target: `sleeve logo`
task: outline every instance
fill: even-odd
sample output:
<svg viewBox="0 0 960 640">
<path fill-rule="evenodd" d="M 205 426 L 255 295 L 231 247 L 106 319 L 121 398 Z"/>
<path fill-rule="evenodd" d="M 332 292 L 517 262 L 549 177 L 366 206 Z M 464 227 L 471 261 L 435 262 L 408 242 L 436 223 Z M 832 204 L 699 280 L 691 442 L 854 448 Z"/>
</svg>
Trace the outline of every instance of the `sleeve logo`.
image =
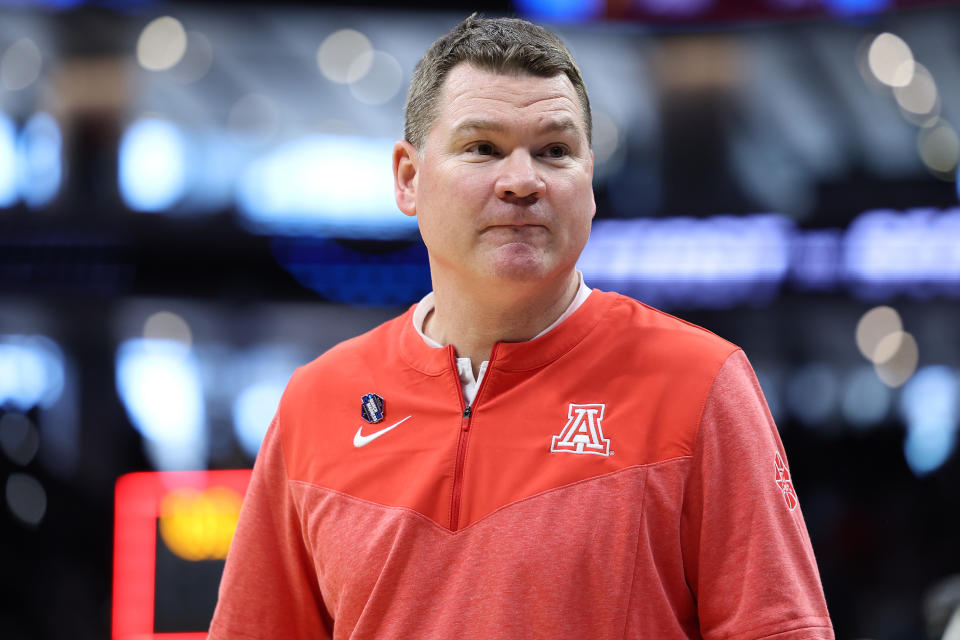
<svg viewBox="0 0 960 640">
<path fill-rule="evenodd" d="M 795 510 L 798 505 L 798 499 L 787 467 L 781 455 L 778 451 L 775 456 L 776 482 L 782 493 L 787 506 L 791 511 Z"/>
<path fill-rule="evenodd" d="M 605 404 L 576 404 L 570 403 L 568 410 L 568 420 L 560 434 L 552 436 L 551 452 L 566 452 L 578 454 L 593 454 L 608 457 L 610 453 L 610 440 L 604 438 L 601 423 L 604 411 Z"/>
</svg>

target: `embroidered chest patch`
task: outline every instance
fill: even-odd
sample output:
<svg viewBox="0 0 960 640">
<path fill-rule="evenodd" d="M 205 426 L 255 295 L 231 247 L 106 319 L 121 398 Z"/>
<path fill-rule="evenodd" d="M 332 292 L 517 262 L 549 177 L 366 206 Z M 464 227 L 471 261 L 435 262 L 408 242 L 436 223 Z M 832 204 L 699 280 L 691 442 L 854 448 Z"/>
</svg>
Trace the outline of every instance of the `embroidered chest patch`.
<svg viewBox="0 0 960 640">
<path fill-rule="evenodd" d="M 602 422 L 605 404 L 576 404 L 570 403 L 568 410 L 568 420 L 560 434 L 552 437 L 550 452 L 565 452 L 579 454 L 592 454 L 606 456 L 610 456 L 610 440 L 604 437 L 602 430 Z"/>
<path fill-rule="evenodd" d="M 369 393 L 361 397 L 361 417 L 367 422 L 372 424 L 377 423 L 383 420 L 384 412 L 384 401 L 382 397 L 375 393 Z"/>
</svg>

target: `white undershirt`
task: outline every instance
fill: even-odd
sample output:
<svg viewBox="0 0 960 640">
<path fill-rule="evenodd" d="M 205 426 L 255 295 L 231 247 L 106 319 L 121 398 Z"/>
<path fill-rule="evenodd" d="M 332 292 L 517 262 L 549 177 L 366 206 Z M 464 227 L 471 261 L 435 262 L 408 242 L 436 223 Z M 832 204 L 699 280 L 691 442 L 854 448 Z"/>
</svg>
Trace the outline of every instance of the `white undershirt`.
<svg viewBox="0 0 960 640">
<path fill-rule="evenodd" d="M 476 378 L 473 373 L 472 361 L 467 357 L 457 357 L 457 366 L 463 392 L 464 400 L 467 406 L 472 405 L 478 389 L 486 371 L 488 364 L 486 360 L 482 362 Z M 445 347 L 423 333 L 423 327 L 426 317 L 435 308 L 433 292 L 429 292 L 419 303 L 412 318 L 414 327 L 427 345 L 434 348 Z M 581 271 L 577 271 L 579 285 L 576 295 L 565 311 L 550 325 L 533 338 L 539 338 L 553 329 L 575 312 L 589 296 L 591 289 L 585 285 Z"/>
</svg>

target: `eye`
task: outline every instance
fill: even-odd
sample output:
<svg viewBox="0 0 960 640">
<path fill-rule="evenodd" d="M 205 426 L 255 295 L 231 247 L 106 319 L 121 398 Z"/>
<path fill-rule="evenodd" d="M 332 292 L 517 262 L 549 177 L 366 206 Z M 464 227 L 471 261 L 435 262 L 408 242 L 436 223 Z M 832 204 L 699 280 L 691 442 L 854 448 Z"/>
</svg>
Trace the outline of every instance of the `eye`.
<svg viewBox="0 0 960 640">
<path fill-rule="evenodd" d="M 563 145 L 551 145 L 545 150 L 544 155 L 550 158 L 558 159 L 567 156 L 569 152 L 567 148 Z"/>
<path fill-rule="evenodd" d="M 481 142 L 474 145 L 474 151 L 479 155 L 494 155 L 495 151 L 493 145 L 489 143 Z"/>
</svg>

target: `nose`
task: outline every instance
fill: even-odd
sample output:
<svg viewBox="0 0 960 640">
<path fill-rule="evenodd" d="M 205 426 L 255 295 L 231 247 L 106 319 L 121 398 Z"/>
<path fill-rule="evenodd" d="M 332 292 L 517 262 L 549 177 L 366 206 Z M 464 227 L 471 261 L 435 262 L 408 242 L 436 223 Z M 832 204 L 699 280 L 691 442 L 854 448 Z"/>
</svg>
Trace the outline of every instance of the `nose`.
<svg viewBox="0 0 960 640">
<path fill-rule="evenodd" d="M 546 185 L 538 171 L 531 154 L 525 149 L 514 149 L 500 164 L 501 172 L 497 179 L 496 186 L 497 194 L 501 199 L 519 204 L 531 204 L 543 196 Z"/>
</svg>

